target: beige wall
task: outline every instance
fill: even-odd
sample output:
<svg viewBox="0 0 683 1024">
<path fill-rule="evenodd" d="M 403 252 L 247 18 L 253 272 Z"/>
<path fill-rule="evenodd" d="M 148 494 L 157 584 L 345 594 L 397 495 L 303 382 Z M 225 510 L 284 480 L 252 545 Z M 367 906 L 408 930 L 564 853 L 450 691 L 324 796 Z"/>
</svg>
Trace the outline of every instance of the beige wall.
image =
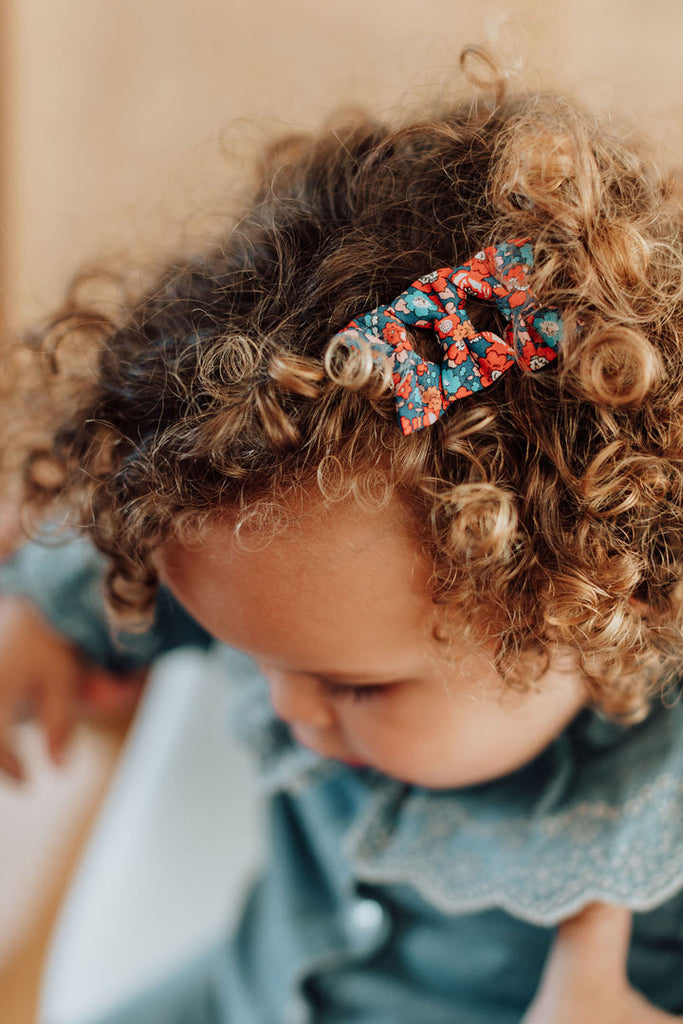
<svg viewBox="0 0 683 1024">
<path fill-rule="evenodd" d="M 84 260 L 104 254 L 149 254 L 196 227 L 198 210 L 220 211 L 232 202 L 230 154 L 245 151 L 276 122 L 315 124 L 333 104 L 366 103 L 388 110 L 419 106 L 420 99 L 451 81 L 461 47 L 468 42 L 497 42 L 510 61 L 523 63 L 533 84 L 571 88 L 595 104 L 629 111 L 673 151 L 681 144 L 683 9 L 682 0 L 537 0 L 517 3 L 464 0 L 253 0 L 5 0 L 6 100 L 3 234 L 8 317 L 12 324 L 25 323 L 54 304 L 69 275 Z"/>
</svg>

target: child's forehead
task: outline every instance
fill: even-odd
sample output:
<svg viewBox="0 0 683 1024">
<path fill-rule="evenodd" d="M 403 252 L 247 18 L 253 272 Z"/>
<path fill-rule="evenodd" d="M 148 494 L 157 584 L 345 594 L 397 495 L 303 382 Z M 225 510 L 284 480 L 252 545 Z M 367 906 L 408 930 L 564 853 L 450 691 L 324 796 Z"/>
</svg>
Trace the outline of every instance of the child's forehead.
<svg viewBox="0 0 683 1024">
<path fill-rule="evenodd" d="M 162 573 L 187 573 L 200 561 L 207 567 L 213 564 L 223 569 L 233 566 L 248 572 L 251 566 L 256 574 L 267 566 L 274 575 L 289 575 L 304 571 L 313 575 L 317 567 L 328 573 L 334 567 L 368 571 L 372 566 L 398 564 L 404 574 L 413 562 L 421 558 L 419 544 L 403 506 L 395 499 L 381 506 L 360 505 L 354 498 L 327 504 L 314 497 L 301 501 L 285 525 L 274 528 L 267 522 L 240 522 L 233 513 L 220 513 L 211 519 L 196 538 L 187 542 L 175 541 L 163 545 L 156 554 L 156 562 Z"/>
<path fill-rule="evenodd" d="M 357 672 L 377 671 L 393 658 L 405 658 L 430 635 L 433 605 L 428 585 L 430 571 L 418 544 L 391 507 L 364 509 L 353 502 L 323 509 L 275 535 L 268 544 L 254 549 L 239 543 L 232 519 L 218 516 L 206 529 L 201 541 L 189 546 L 177 542 L 165 544 L 156 554 L 160 576 L 183 606 L 216 638 L 266 661 L 310 671 L 342 665 Z"/>
<path fill-rule="evenodd" d="M 325 506 L 318 502 L 302 510 L 300 517 L 272 536 L 253 527 L 236 532 L 234 517 L 221 515 L 210 522 L 199 539 L 189 544 L 170 542 L 159 549 L 155 559 L 162 579 L 174 589 L 190 591 L 198 596 L 209 587 L 239 587 L 243 602 L 273 603 L 272 589 L 296 600 L 303 586 L 320 601 L 339 599 L 360 605 L 379 601 L 389 607 L 399 594 L 426 594 L 429 569 L 418 542 L 408 527 L 404 510 L 394 501 L 380 508 L 362 507 L 351 499 Z"/>
</svg>

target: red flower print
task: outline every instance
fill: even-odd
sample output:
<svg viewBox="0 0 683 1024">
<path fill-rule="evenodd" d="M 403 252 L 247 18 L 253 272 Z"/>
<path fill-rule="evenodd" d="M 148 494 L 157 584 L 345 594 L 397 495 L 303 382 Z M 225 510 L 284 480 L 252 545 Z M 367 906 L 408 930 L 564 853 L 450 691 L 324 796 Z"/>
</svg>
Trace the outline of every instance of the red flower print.
<svg viewBox="0 0 683 1024">
<path fill-rule="evenodd" d="M 505 348 L 493 345 L 487 351 L 484 359 L 491 369 L 503 372 L 513 361 L 509 351 Z"/>
<path fill-rule="evenodd" d="M 442 394 L 439 388 L 435 386 L 432 386 L 424 390 L 422 397 L 424 407 L 430 411 L 439 414 L 443 407 L 442 398 Z"/>
<path fill-rule="evenodd" d="M 406 400 L 410 397 L 412 390 L 412 385 L 410 379 L 407 377 L 398 383 L 396 381 L 396 374 L 395 376 L 395 394 L 400 397 Z"/>
<path fill-rule="evenodd" d="M 467 292 L 484 300 L 488 300 L 492 297 L 493 291 L 491 284 L 487 281 L 477 274 L 464 269 L 454 276 L 453 281 L 459 292 Z M 488 275 L 488 269 L 484 272 Z"/>
<path fill-rule="evenodd" d="M 508 296 L 508 301 L 512 309 L 522 306 L 526 302 L 529 296 L 529 293 L 520 289 L 511 290 Z"/>
<path fill-rule="evenodd" d="M 483 250 L 476 253 L 474 257 L 470 259 L 467 265 L 471 270 L 472 273 L 479 277 L 485 277 L 492 276 L 494 272 L 494 267 L 492 266 L 490 252 Z"/>
<path fill-rule="evenodd" d="M 413 286 L 426 293 L 440 293 L 447 289 L 449 285 L 452 268 L 440 268 L 420 278 Z"/>
<path fill-rule="evenodd" d="M 557 355 L 556 351 L 545 345 L 536 345 L 530 340 L 524 344 L 521 352 L 520 361 L 530 366 L 534 359 L 542 359 L 543 363 L 537 363 L 535 368 L 555 359 Z"/>
<path fill-rule="evenodd" d="M 434 291 L 438 293 L 442 293 L 448 289 L 450 285 L 450 278 L 451 268 L 441 268 L 436 271 L 436 277 L 432 283 L 431 286 Z"/>
<path fill-rule="evenodd" d="M 411 347 L 404 327 L 400 324 L 393 321 L 388 321 L 384 326 L 382 330 L 382 337 L 386 342 L 394 347 L 396 351 L 409 350 Z"/>
<path fill-rule="evenodd" d="M 446 354 L 449 365 L 456 366 L 460 364 L 466 360 L 468 356 L 468 350 L 463 341 L 458 341 L 448 347 Z"/>
</svg>

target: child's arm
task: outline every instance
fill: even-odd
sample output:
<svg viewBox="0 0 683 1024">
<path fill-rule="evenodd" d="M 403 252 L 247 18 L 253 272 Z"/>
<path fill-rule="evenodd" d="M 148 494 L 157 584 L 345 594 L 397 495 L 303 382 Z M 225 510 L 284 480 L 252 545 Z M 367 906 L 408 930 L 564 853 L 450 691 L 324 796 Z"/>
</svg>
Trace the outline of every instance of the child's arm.
<svg viewBox="0 0 683 1024">
<path fill-rule="evenodd" d="M 539 991 L 522 1024 L 642 1024 L 663 1024 L 683 1021 L 683 1017 L 671 1015 L 656 1008 L 630 986 L 626 969 L 631 929 L 631 912 L 624 907 L 595 903 L 561 924 L 547 962 Z"/>
<path fill-rule="evenodd" d="M 0 768 L 19 780 L 23 776 L 21 766 L 11 747 L 11 727 L 18 717 L 30 710 L 38 715 L 46 734 L 51 758 L 58 762 L 75 717 L 76 707 L 88 684 L 99 678 L 117 679 L 139 682 L 144 669 L 159 653 L 186 644 L 206 646 L 211 638 L 163 591 L 160 596 L 154 628 L 142 635 L 123 634 L 113 635 L 106 622 L 101 594 L 103 562 L 91 546 L 81 539 L 72 539 L 58 546 L 26 544 L 0 570 Z"/>
</svg>

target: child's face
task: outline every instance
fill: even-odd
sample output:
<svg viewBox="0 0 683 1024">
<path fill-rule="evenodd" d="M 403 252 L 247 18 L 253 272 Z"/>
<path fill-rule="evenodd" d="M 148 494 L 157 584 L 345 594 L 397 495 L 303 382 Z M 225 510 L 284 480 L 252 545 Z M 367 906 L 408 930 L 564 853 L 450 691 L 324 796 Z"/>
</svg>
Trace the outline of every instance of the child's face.
<svg viewBox="0 0 683 1024">
<path fill-rule="evenodd" d="M 182 604 L 213 636 L 253 656 L 268 680 L 274 710 L 289 724 L 296 739 L 323 756 L 369 766 L 408 783 L 438 788 L 470 785 L 505 774 L 533 758 L 565 727 L 586 700 L 580 682 L 572 669 L 551 669 L 528 694 L 507 691 L 491 663 L 493 642 L 444 644 L 433 637 L 438 611 L 428 593 L 429 568 L 406 524 L 406 517 L 399 505 L 367 511 L 350 502 L 327 509 L 309 507 L 297 526 L 276 537 L 263 550 L 247 551 L 236 545 L 230 520 L 216 519 L 201 542 L 188 547 L 175 542 L 162 548 L 157 558 L 162 577 Z"/>
</svg>

